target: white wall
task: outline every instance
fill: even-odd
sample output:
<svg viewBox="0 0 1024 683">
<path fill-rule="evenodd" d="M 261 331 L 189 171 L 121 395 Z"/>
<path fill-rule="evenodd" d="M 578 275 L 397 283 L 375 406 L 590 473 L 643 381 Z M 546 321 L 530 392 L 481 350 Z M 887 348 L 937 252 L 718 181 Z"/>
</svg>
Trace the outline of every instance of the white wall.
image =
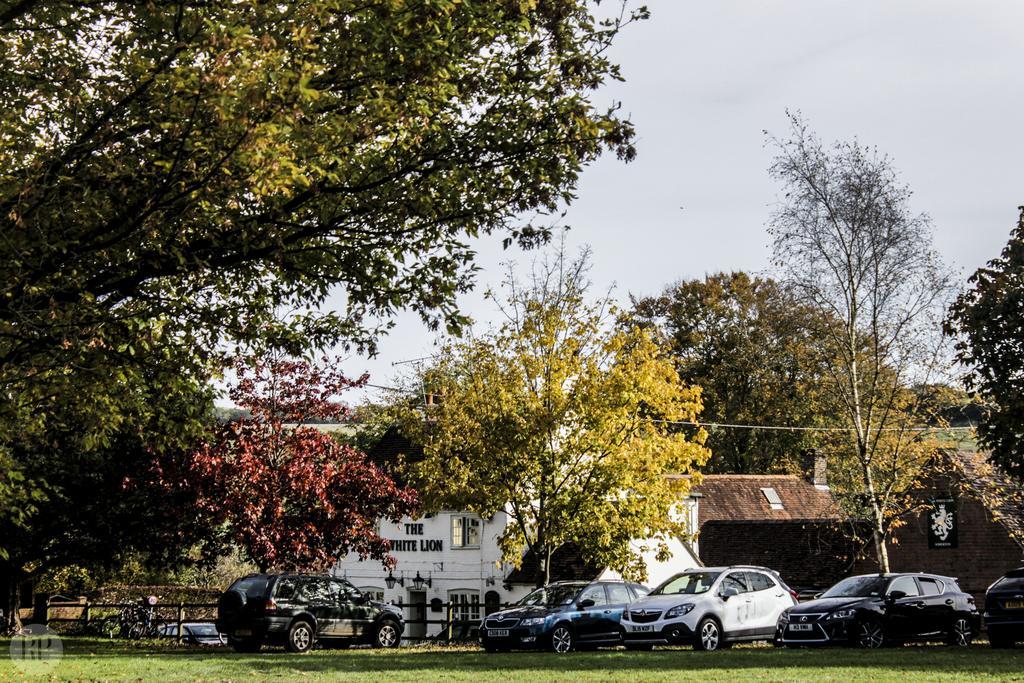
<svg viewBox="0 0 1024 683">
<path fill-rule="evenodd" d="M 404 518 L 399 524 L 382 521 L 379 533 L 394 543 L 392 553 L 398 560 L 392 574 L 406 583 L 388 590 L 385 581 L 388 573 L 379 561 L 362 561 L 352 553 L 335 566 L 333 574 L 345 577 L 357 587 L 374 587 L 383 591 L 385 602 L 408 603 L 417 572 L 424 580 L 430 579 L 431 586 L 423 586 L 427 602 L 438 598 L 441 602 L 449 602 L 452 590 L 469 590 L 478 592 L 481 617 L 486 594 L 490 591 L 498 592 L 501 604 L 521 599 L 530 589 L 526 586 L 514 586 L 508 591 L 502 585 L 505 577 L 511 570 L 511 566 L 501 563 L 501 553 L 496 540 L 504 530 L 507 520 L 505 513 L 498 513 L 492 519 L 481 519 L 480 542 L 477 547 L 456 548 L 452 546 L 451 520 L 453 516 L 473 516 L 466 513 L 446 511 L 418 519 Z M 445 614 L 427 611 L 427 619 L 445 619 Z M 441 629 L 441 625 L 429 625 L 427 635 L 435 634 Z M 406 618 L 412 618 L 411 609 L 406 609 Z"/>
</svg>

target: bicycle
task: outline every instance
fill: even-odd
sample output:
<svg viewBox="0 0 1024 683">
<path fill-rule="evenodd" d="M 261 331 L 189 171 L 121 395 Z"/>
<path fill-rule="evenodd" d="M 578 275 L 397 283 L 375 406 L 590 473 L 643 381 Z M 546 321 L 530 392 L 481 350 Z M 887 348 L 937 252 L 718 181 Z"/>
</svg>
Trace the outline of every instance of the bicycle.
<svg viewBox="0 0 1024 683">
<path fill-rule="evenodd" d="M 165 624 L 163 620 L 157 616 L 155 608 L 157 600 L 154 595 L 143 599 L 137 604 L 126 605 L 118 615 L 116 631 L 121 638 L 132 640 L 139 640 L 145 638 L 154 638 L 160 635 Z"/>
</svg>

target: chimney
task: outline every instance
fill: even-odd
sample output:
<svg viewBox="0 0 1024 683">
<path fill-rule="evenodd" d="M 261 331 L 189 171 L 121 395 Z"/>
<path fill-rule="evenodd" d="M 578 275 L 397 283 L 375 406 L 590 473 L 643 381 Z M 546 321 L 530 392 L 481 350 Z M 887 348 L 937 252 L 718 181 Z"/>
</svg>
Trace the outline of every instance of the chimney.
<svg viewBox="0 0 1024 683">
<path fill-rule="evenodd" d="M 804 464 L 804 469 L 807 475 L 808 480 L 819 490 L 826 491 L 830 490 L 827 479 L 827 460 L 825 455 L 812 448 L 802 452 Z"/>
</svg>

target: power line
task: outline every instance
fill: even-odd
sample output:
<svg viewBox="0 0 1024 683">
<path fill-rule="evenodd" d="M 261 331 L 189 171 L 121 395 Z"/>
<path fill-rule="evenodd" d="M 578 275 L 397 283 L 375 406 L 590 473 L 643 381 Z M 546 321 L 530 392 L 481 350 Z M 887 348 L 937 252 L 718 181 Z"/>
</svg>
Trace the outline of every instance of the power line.
<svg viewBox="0 0 1024 683">
<path fill-rule="evenodd" d="M 816 431 L 839 432 L 852 432 L 857 430 L 852 427 L 818 427 L 763 425 L 721 423 L 686 421 L 677 421 L 653 419 L 652 422 L 667 424 L 701 427 L 764 430 L 791 431 Z M 916 426 L 914 427 L 890 427 L 876 428 L 869 431 L 910 431 L 914 432 L 935 431 L 974 430 L 975 426 L 940 427 L 928 426 Z"/>
</svg>

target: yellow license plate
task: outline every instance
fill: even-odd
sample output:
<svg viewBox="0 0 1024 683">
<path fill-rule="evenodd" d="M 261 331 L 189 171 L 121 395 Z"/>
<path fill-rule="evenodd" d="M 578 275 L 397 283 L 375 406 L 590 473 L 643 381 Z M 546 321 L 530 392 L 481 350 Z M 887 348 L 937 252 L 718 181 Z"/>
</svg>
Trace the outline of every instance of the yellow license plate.
<svg viewBox="0 0 1024 683">
<path fill-rule="evenodd" d="M 1024 609 L 1024 601 L 1008 601 L 1003 605 L 1007 609 Z"/>
</svg>

